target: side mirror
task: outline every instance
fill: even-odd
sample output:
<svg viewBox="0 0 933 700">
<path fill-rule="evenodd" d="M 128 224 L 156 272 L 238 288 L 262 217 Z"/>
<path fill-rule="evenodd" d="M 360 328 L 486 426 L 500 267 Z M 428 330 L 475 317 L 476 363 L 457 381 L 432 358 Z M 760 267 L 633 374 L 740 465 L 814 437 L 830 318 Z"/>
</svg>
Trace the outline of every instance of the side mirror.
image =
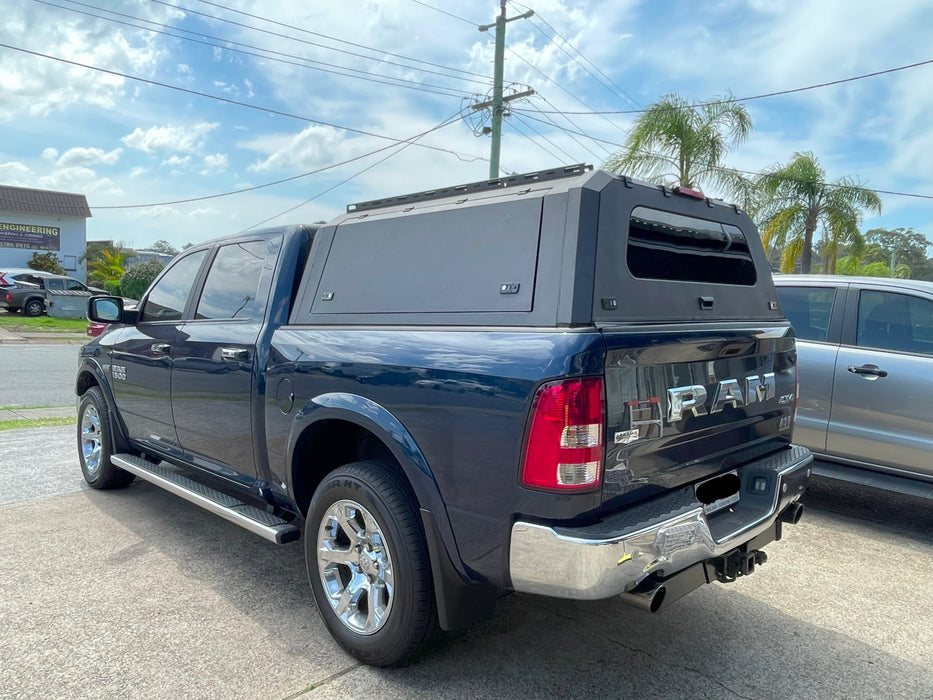
<svg viewBox="0 0 933 700">
<path fill-rule="evenodd" d="M 88 298 L 88 305 L 87 318 L 91 321 L 101 323 L 114 323 L 125 322 L 124 315 L 123 301 L 120 297 L 104 296 L 97 296 Z"/>
</svg>

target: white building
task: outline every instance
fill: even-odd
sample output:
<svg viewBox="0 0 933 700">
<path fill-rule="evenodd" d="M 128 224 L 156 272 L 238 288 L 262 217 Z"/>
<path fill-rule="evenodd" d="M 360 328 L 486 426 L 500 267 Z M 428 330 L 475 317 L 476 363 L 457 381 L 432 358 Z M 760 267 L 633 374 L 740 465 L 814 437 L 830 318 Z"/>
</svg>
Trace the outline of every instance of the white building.
<svg viewBox="0 0 933 700">
<path fill-rule="evenodd" d="M 67 274 L 85 281 L 85 266 L 81 259 L 86 250 L 86 219 L 92 215 L 84 195 L 6 186 L 0 185 L 0 270 L 12 268 L 25 268 L 33 253 L 52 251 L 57 255 Z"/>
</svg>

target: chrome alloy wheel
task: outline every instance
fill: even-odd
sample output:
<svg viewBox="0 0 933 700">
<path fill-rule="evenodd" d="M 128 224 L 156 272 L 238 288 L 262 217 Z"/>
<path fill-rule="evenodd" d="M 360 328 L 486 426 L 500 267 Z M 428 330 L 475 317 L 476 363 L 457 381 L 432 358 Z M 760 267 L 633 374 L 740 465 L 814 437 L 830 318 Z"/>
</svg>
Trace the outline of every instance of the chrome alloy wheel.
<svg viewBox="0 0 933 700">
<path fill-rule="evenodd" d="M 87 472 L 92 475 L 96 474 L 101 466 L 102 441 L 100 416 L 94 404 L 90 403 L 85 407 L 81 417 L 81 450 Z"/>
<path fill-rule="evenodd" d="M 322 518 L 318 533 L 317 552 L 318 572 L 332 610 L 347 628 L 357 634 L 370 635 L 378 631 L 388 618 L 394 599 L 394 576 L 391 557 L 381 526 L 367 509 L 352 500 L 339 500 L 331 505 Z"/>
</svg>

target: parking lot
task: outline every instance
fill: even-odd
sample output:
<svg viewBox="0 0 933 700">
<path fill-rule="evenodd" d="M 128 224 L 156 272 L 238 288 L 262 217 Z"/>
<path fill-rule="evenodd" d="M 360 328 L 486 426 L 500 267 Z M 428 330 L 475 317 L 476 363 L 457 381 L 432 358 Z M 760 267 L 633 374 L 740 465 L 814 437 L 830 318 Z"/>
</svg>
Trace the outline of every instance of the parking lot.
<svg viewBox="0 0 933 700">
<path fill-rule="evenodd" d="M 755 575 L 731 585 L 708 585 L 652 617 L 614 600 L 581 603 L 515 594 L 500 599 L 495 616 L 464 633 L 442 636 L 410 667 L 384 670 L 363 667 L 336 647 L 319 619 L 306 584 L 301 544 L 274 546 L 153 486 L 138 482 L 119 492 L 85 490 L 73 455 L 73 426 L 0 433 L 0 531 L 0 697 L 180 697 L 229 698 L 482 697 L 837 698 L 886 697 L 933 698 L 933 504 L 820 481 L 812 487 L 804 520 L 768 548 L 769 562 Z"/>
</svg>

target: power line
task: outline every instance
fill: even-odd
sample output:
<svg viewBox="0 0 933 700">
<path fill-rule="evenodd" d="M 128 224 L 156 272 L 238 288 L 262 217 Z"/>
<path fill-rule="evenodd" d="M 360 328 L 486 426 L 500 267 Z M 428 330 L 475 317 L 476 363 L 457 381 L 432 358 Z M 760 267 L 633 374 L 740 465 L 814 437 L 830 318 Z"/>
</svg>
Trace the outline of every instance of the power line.
<svg viewBox="0 0 933 700">
<path fill-rule="evenodd" d="M 561 153 L 569 162 L 574 160 L 574 157 L 565 151 L 552 141 L 546 136 L 520 116 L 516 115 L 516 119 Z M 536 140 L 529 136 L 515 125 L 514 122 L 510 125 L 522 135 L 529 139 L 537 146 L 543 150 L 551 157 L 560 162 L 560 157 L 547 149 Z"/>
<path fill-rule="evenodd" d="M 182 11 L 186 13 L 229 24 L 246 29 L 320 48 L 350 55 L 367 60 L 376 61 L 411 70 L 423 70 L 418 68 L 345 50 L 262 28 L 213 15 L 161 0 L 149 0 L 151 2 Z M 225 9 L 262 20 L 300 32 L 318 36 L 324 36 L 330 40 L 345 43 L 351 43 L 290 25 L 267 19 L 229 8 Z M 374 52 L 389 53 L 378 49 L 357 45 Z M 467 71 L 440 66 L 448 70 L 469 74 Z M 415 62 L 427 63 L 418 59 L 404 59 Z M 470 74 L 477 77 L 486 77 L 479 74 Z M 215 5 L 219 7 L 225 6 Z"/>
<path fill-rule="evenodd" d="M 417 140 L 429 134 L 446 127 L 462 118 L 459 113 L 432 128 L 414 136 L 343 161 L 297 175 L 259 185 L 216 194 L 179 200 L 154 203 L 127 205 L 90 207 L 96 210 L 106 210 L 146 208 L 190 203 L 225 197 L 266 188 L 307 177 L 348 164 L 396 147 L 403 144 L 406 148 L 412 145 L 416 145 Z"/>
<path fill-rule="evenodd" d="M 620 148 L 625 148 L 624 144 L 620 144 L 593 136 L 580 132 L 575 132 L 565 127 L 563 127 L 536 117 L 527 111 L 520 111 L 527 118 L 551 126 L 555 126 L 568 134 L 573 133 L 583 136 L 602 143 L 616 146 Z M 853 189 L 856 189 L 894 196 L 933 200 L 933 195 L 929 195 L 888 190 L 858 186 Z M 716 168 L 722 170 L 731 170 L 746 175 L 759 176 L 767 173 L 761 172 L 727 168 L 723 166 Z M 659 155 L 651 152 L 642 152 L 646 155 Z M 826 183 L 828 186 L 833 187 L 830 183 Z"/>
<path fill-rule="evenodd" d="M 33 0 L 33 2 L 117 24 L 223 50 L 316 71 L 382 84 L 450 97 L 460 97 L 465 94 L 453 88 L 380 74 L 328 63 L 251 45 L 163 24 L 72 0 L 63 0 L 81 6 L 177 31 L 223 42 L 223 45 L 138 25 L 112 18 L 58 5 L 44 0 Z M 266 52 L 261 54 L 230 47 L 226 43 Z M 274 56 L 284 56 L 304 62 L 299 63 L 282 59 Z M 330 66 L 330 68 L 320 68 L 307 63 L 323 66 Z M 362 75 L 352 75 L 348 73 L 358 73 Z M 380 76 L 382 80 L 371 76 Z"/>
<path fill-rule="evenodd" d="M 241 15 L 267 22 L 272 24 L 336 42 L 345 44 L 373 52 L 390 56 L 415 63 L 419 63 L 446 70 L 476 77 L 486 77 L 480 74 L 465 70 L 439 64 L 433 62 L 397 54 L 378 48 L 371 47 L 306 29 L 246 12 L 208 0 L 196 0 L 200 2 Z M 370 60 L 382 61 L 382 59 L 372 58 Z"/>
<path fill-rule="evenodd" d="M 401 143 L 391 145 L 379 150 L 398 148 L 372 164 L 358 171 L 352 175 L 325 189 L 299 204 L 289 208 L 240 231 L 242 233 L 254 229 L 275 219 L 290 213 L 325 195 L 343 185 L 355 179 L 366 172 L 373 169 L 387 160 L 399 154 L 410 146 L 414 145 L 417 140 L 428 134 L 443 128 L 448 125 L 463 118 L 463 110 L 461 110 L 431 129 Z M 372 152 L 360 157 L 366 157 L 376 152 Z"/>
<path fill-rule="evenodd" d="M 412 2 L 453 18 L 457 20 L 475 27 L 479 26 L 479 23 L 476 23 L 447 11 L 429 4 L 420 0 L 412 0 Z"/>
<path fill-rule="evenodd" d="M 734 102 L 745 102 L 807 91 L 855 81 L 928 65 L 933 63 L 932 59 L 911 64 L 846 78 L 797 88 L 726 100 L 715 100 L 708 102 L 691 105 L 685 108 L 712 106 Z M 575 112 L 571 111 L 554 113 L 577 115 L 608 115 L 645 113 L 648 109 L 639 109 L 639 110 Z"/>
<path fill-rule="evenodd" d="M 168 89 L 187 94 L 198 96 L 263 112 L 329 127 L 398 143 L 402 140 L 373 132 L 328 122 L 223 97 L 120 72 L 102 68 L 6 44 L 0 42 L 0 47 L 66 64 L 136 81 Z M 471 161 L 488 159 L 481 156 L 466 154 L 441 147 L 418 143 L 419 147 L 452 154 L 459 158 L 464 157 Z"/>
<path fill-rule="evenodd" d="M 582 62 L 567 51 L 560 45 L 555 42 L 555 46 L 616 97 L 620 97 L 636 108 L 641 108 L 641 105 L 583 54 L 538 12 L 529 20 L 536 30 L 549 41 L 553 41 L 553 37 L 547 35 L 537 24 L 538 20 L 549 28 L 555 36 L 572 49 L 574 53 L 595 69 L 599 76 L 594 73 Z M 511 5 L 529 10 L 528 6 L 513 0 L 508 0 Z"/>
<path fill-rule="evenodd" d="M 593 139 L 582 132 L 582 130 L 568 119 L 568 122 L 574 126 L 577 130 L 568 129 L 560 125 L 549 115 L 545 115 L 546 119 L 536 119 L 540 123 L 548 125 L 561 131 L 571 138 L 577 145 L 596 160 L 600 161 L 602 158 L 587 147 L 576 138 L 574 134 Z M 552 104 L 539 94 L 537 96 L 544 100 L 548 105 Z M 601 144 L 599 145 L 608 154 L 612 153 Z M 520 113 L 517 109 L 514 113 L 516 117 L 519 117 Z M 531 103 L 532 107 L 537 110 L 537 105 Z M 571 160 L 578 160 L 573 158 Z"/>
</svg>

